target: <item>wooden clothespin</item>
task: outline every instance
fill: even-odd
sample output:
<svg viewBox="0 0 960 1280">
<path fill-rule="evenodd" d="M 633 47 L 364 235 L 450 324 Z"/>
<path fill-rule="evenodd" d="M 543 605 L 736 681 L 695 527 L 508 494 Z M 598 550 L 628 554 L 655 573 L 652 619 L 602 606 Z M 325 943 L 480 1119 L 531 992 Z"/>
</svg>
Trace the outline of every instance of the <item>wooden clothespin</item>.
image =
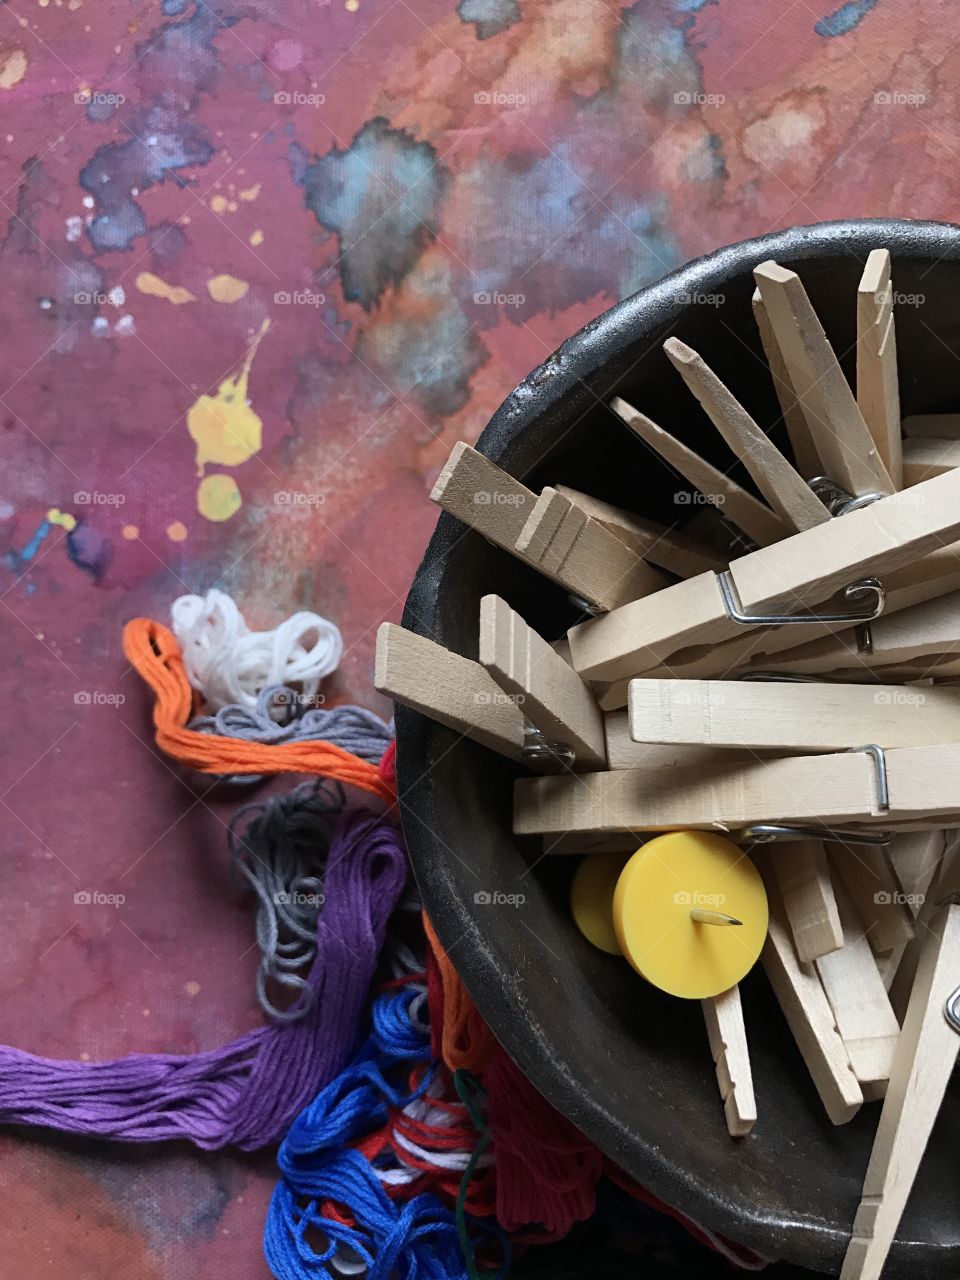
<svg viewBox="0 0 960 1280">
<path fill-rule="evenodd" d="M 558 491 L 548 486 L 538 497 L 514 545 L 514 552 L 527 563 L 573 591 L 585 604 L 608 610 L 660 589 L 668 580 L 600 522 L 595 520 Z"/>
<path fill-rule="evenodd" d="M 902 471 L 904 487 L 910 487 L 934 476 L 960 466 L 960 440 L 947 440 L 932 438 L 911 438 L 903 443 Z"/>
<path fill-rule="evenodd" d="M 675 654 L 691 645 L 712 645 L 737 636 L 742 627 L 783 625 L 783 619 L 803 613 L 869 574 L 878 576 L 917 559 L 960 535 L 960 473 L 951 472 L 916 487 L 909 502 L 896 494 L 732 561 L 726 575 L 703 574 L 573 628 L 569 635 L 574 664 L 585 679 L 604 682 L 639 675 L 669 660 Z M 813 612 L 820 623 L 829 618 L 855 626 L 857 609 Z M 880 611 L 875 603 L 860 612 L 860 621 L 877 616 Z M 877 600 L 871 587 L 863 594 Z"/>
<path fill-rule="evenodd" d="M 603 718 L 591 692 L 578 675 L 548 643 L 499 597 L 489 594 L 481 599 L 480 618 L 479 661 L 505 693 L 513 696 L 524 717 L 540 730 L 547 742 L 562 744 L 574 754 L 574 768 L 607 768 Z"/>
<path fill-rule="evenodd" d="M 797 531 L 825 523 L 831 518 L 827 508 L 715 373 L 693 349 L 675 337 L 667 340 L 663 349 L 735 456 L 741 460 L 772 509 L 790 530 Z"/>
<path fill-rule="evenodd" d="M 431 493 L 431 499 L 487 538 L 584 600 L 605 610 L 661 589 L 668 580 L 634 553 L 605 527 L 576 509 L 552 489 L 539 496 L 468 445 L 457 442 Z"/>
<path fill-rule="evenodd" d="M 772 863 L 779 851 L 759 863 L 767 889 L 770 914 L 767 938 L 762 955 L 763 966 L 829 1118 L 836 1125 L 846 1124 L 858 1112 L 864 1100 L 863 1092 L 851 1066 L 849 1054 L 837 1029 L 836 1022 L 815 967 L 801 962 L 795 951 L 781 896 L 772 872 Z"/>
<path fill-rule="evenodd" d="M 927 439 L 960 440 L 960 414 L 954 413 L 937 414 L 909 415 L 902 419 L 902 431 L 905 438 L 909 439 L 918 438 Z"/>
<path fill-rule="evenodd" d="M 737 986 L 722 994 L 702 1001 L 702 1007 L 728 1130 L 732 1137 L 743 1137 L 751 1131 L 757 1119 L 757 1110 L 740 992 Z"/>
<path fill-rule="evenodd" d="M 728 521 L 735 525 L 757 545 L 764 546 L 777 542 L 789 534 L 790 528 L 775 513 L 723 473 L 618 396 L 611 401 L 611 407 L 630 429 L 710 502 L 714 503 Z"/>
<path fill-rule="evenodd" d="M 705 571 L 725 569 L 729 557 L 721 557 L 716 551 L 683 533 L 627 511 L 565 485 L 557 484 L 556 490 L 586 514 L 600 522 L 639 556 L 651 564 L 684 579 Z"/>
<path fill-rule="evenodd" d="M 950 902 L 938 909 L 923 938 L 922 951 L 903 1026 L 893 1060 L 890 1079 L 850 1241 L 841 1272 L 841 1280 L 879 1280 L 960 1051 L 960 1024 L 956 1020 L 956 997 L 960 974 L 960 905 Z"/>
<path fill-rule="evenodd" d="M 854 496 L 869 493 L 893 494 L 895 487 L 885 467 L 852 392 L 800 280 L 796 274 L 771 261 L 759 265 L 753 273 L 764 306 L 815 447 L 829 477 Z"/>
<path fill-rule="evenodd" d="M 524 760 L 525 718 L 515 700 L 508 696 L 480 664 L 451 652 L 435 642 L 391 623 L 382 623 L 378 631 L 374 683 L 377 690 L 491 749 L 516 761 Z"/>
<path fill-rule="evenodd" d="M 912 691 L 901 686 L 853 683 L 660 679 L 641 678 L 630 681 L 628 693 L 631 736 L 638 742 L 703 744 L 718 747 L 755 747 L 797 752 L 839 750 L 863 742 L 877 742 L 886 747 L 905 747 L 960 742 L 960 688 L 928 688 Z"/>
<path fill-rule="evenodd" d="M 756 760 L 760 755 L 776 753 L 759 753 L 753 750 L 730 748 L 719 749 L 711 746 L 692 744 L 663 744 L 635 741 L 631 735 L 627 709 L 607 713 L 604 717 L 607 761 L 607 768 L 614 770 L 622 769 L 690 766 L 698 764 Z"/>
<path fill-rule="evenodd" d="M 515 785 L 514 829 L 517 834 L 557 834 L 571 832 L 668 831 L 689 828 L 734 831 L 772 822 L 832 829 L 838 824 L 853 824 L 868 831 L 881 825 L 917 829 L 949 826 L 960 819 L 960 745 L 893 749 L 884 753 L 874 746 L 838 754 L 779 757 L 743 762 L 704 763 L 667 770 L 638 768 L 568 777 L 520 778 Z"/>
<path fill-rule="evenodd" d="M 903 477 L 900 408 L 890 253 L 888 249 L 874 249 L 869 255 L 858 287 L 857 304 L 857 403 L 876 446 L 880 458 L 896 489 L 903 486 Z"/>
<path fill-rule="evenodd" d="M 875 845 L 844 845 L 832 842 L 828 847 L 831 868 L 842 883 L 871 948 L 877 956 L 886 955 L 904 946 L 915 934 L 912 915 L 903 899 L 903 893 L 884 847 Z"/>
<path fill-rule="evenodd" d="M 777 669 L 786 672 L 813 674 L 857 666 L 866 670 L 900 665 L 928 655 L 960 652 L 960 592 L 953 592 L 897 612 L 887 613 L 871 624 L 869 648 L 864 648 L 855 633 L 850 631 L 788 650 L 777 657 Z"/>
<path fill-rule="evenodd" d="M 800 839 L 783 842 L 768 860 L 780 891 L 785 919 L 789 925 L 798 959 L 804 963 L 809 963 L 843 946 L 844 937 L 824 843 L 814 839 Z"/>
<path fill-rule="evenodd" d="M 890 1076 L 900 1028 L 872 952 L 847 896 L 841 886 L 834 884 L 844 938 L 843 947 L 817 958 L 816 967 L 855 1075 L 863 1088 L 871 1085 L 870 1096 L 882 1096 L 883 1088 Z"/>
<path fill-rule="evenodd" d="M 755 289 L 752 298 L 752 308 L 793 453 L 797 469 L 805 479 L 809 480 L 823 473 L 824 468 L 819 458 L 802 409 L 765 309 L 759 289 Z"/>
</svg>

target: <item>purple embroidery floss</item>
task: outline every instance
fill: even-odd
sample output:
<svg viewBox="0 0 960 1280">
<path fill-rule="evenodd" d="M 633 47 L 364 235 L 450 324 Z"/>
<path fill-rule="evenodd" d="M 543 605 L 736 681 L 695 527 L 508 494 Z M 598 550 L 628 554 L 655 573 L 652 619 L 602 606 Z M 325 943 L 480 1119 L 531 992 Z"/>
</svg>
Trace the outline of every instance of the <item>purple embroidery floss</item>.
<svg viewBox="0 0 960 1280">
<path fill-rule="evenodd" d="M 384 819 L 363 811 L 344 817 L 335 830 L 327 858 L 324 905 L 318 920 L 316 954 L 308 979 L 314 994 L 308 1012 L 299 1022 L 269 1025 L 248 1033 L 218 1049 L 192 1055 L 138 1055 L 97 1063 L 46 1059 L 9 1047 L 0 1047 L 0 1123 L 47 1127 L 60 1131 L 124 1141 L 155 1141 L 186 1139 L 207 1150 L 232 1145 L 250 1151 L 279 1141 L 295 1117 L 342 1068 L 355 1048 L 362 1015 L 389 918 L 408 878 L 406 856 L 399 829 Z"/>
</svg>

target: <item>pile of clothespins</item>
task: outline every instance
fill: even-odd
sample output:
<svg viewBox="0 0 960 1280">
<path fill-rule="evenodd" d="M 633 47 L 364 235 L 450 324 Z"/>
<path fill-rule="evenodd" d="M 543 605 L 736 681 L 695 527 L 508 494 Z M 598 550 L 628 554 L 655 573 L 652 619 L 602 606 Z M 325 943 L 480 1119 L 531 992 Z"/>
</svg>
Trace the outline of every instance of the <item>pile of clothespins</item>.
<svg viewBox="0 0 960 1280">
<path fill-rule="evenodd" d="M 478 661 L 451 652 L 425 637 L 385 623 L 378 636 L 377 688 L 531 770 L 514 787 L 514 832 L 543 840 L 544 852 L 630 854 L 635 867 L 659 833 L 710 832 L 729 842 L 760 871 L 770 913 L 761 960 L 830 1120 L 844 1124 L 866 1100 L 885 1099 L 842 1277 L 846 1280 L 880 1275 L 960 1049 L 960 862 L 951 849 L 950 831 L 960 825 L 960 688 L 950 687 L 960 656 L 960 414 L 900 419 L 890 254 L 879 248 L 869 255 L 857 295 L 856 393 L 851 389 L 797 274 L 770 261 L 755 269 L 754 313 L 788 433 L 792 459 L 779 449 L 699 355 L 674 337 L 663 351 L 757 487 L 752 494 L 619 397 L 610 402 L 613 413 L 707 500 L 687 528 L 671 529 L 560 484 L 536 494 L 471 447 L 456 444 L 431 496 L 442 508 L 564 589 L 587 615 L 560 638 L 544 639 L 502 598 L 487 595 L 480 606 Z M 756 1119 L 747 1036 L 735 986 L 704 1001 L 730 1131 L 743 1135 Z M 621 900 L 615 934 L 629 959 L 629 927 Z M 663 861 L 681 846 L 657 844 Z"/>
</svg>

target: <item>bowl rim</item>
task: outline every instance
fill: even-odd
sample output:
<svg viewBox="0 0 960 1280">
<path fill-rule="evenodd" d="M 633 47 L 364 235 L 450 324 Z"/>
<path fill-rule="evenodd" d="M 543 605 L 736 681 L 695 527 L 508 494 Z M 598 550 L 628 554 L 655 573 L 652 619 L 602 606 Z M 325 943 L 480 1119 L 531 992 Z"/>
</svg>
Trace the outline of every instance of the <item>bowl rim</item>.
<svg viewBox="0 0 960 1280">
<path fill-rule="evenodd" d="M 837 1267 L 850 1237 L 847 1225 L 798 1218 L 786 1224 L 760 1206 L 738 1202 L 736 1208 L 708 1180 L 673 1164 L 659 1148 L 642 1142 L 577 1082 L 556 1046 L 523 1009 L 517 991 L 462 901 L 447 892 L 437 865 L 446 854 L 433 832 L 439 822 L 430 769 L 420 764 L 431 723 L 420 714 L 398 704 L 396 713 L 398 791 L 406 841 L 425 907 L 442 945 L 456 949 L 456 970 L 494 1034 L 536 1088 L 613 1159 L 666 1204 L 749 1248 L 807 1266 Z M 680 314 L 685 305 L 678 296 L 713 292 L 728 278 L 773 257 L 791 262 L 848 252 L 862 261 L 871 248 L 888 247 L 894 258 L 960 259 L 960 225 L 924 220 L 878 218 L 841 220 L 801 225 L 730 244 L 694 259 L 604 311 L 559 346 L 506 397 L 476 441 L 477 450 L 508 469 L 519 439 L 550 409 L 610 360 L 611 356 Z M 439 609 L 438 592 L 446 552 L 463 526 L 452 515 L 441 513 L 409 592 L 401 624 L 428 637 Z M 960 1242 L 897 1241 L 890 1253 L 910 1273 L 960 1258 Z M 520 480 L 531 469 L 514 472 Z"/>
</svg>

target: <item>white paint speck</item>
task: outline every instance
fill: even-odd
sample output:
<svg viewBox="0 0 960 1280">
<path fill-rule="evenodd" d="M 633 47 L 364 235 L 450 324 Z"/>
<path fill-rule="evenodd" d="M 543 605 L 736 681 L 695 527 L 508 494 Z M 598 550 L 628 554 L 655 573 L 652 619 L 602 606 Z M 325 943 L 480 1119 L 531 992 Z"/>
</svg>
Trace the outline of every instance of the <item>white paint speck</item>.
<svg viewBox="0 0 960 1280">
<path fill-rule="evenodd" d="M 91 195 L 87 195 L 83 197 L 82 203 L 85 208 L 92 209 L 95 203 L 94 199 Z"/>
<path fill-rule="evenodd" d="M 119 319 L 114 327 L 114 331 L 117 335 L 122 337 L 133 336 L 136 332 L 134 318 L 128 314 L 123 316 Z"/>
<path fill-rule="evenodd" d="M 107 296 L 110 304 L 116 307 L 122 306 L 125 301 L 125 292 L 122 286 L 118 285 L 109 291 Z"/>
<path fill-rule="evenodd" d="M 79 216 L 70 216 L 65 220 L 66 228 L 66 241 L 72 243 L 80 239 L 83 232 L 83 219 Z"/>
<path fill-rule="evenodd" d="M 91 328 L 92 335 L 96 337 L 105 337 L 109 332 L 109 323 L 105 317 L 99 316 L 94 319 Z"/>
</svg>

